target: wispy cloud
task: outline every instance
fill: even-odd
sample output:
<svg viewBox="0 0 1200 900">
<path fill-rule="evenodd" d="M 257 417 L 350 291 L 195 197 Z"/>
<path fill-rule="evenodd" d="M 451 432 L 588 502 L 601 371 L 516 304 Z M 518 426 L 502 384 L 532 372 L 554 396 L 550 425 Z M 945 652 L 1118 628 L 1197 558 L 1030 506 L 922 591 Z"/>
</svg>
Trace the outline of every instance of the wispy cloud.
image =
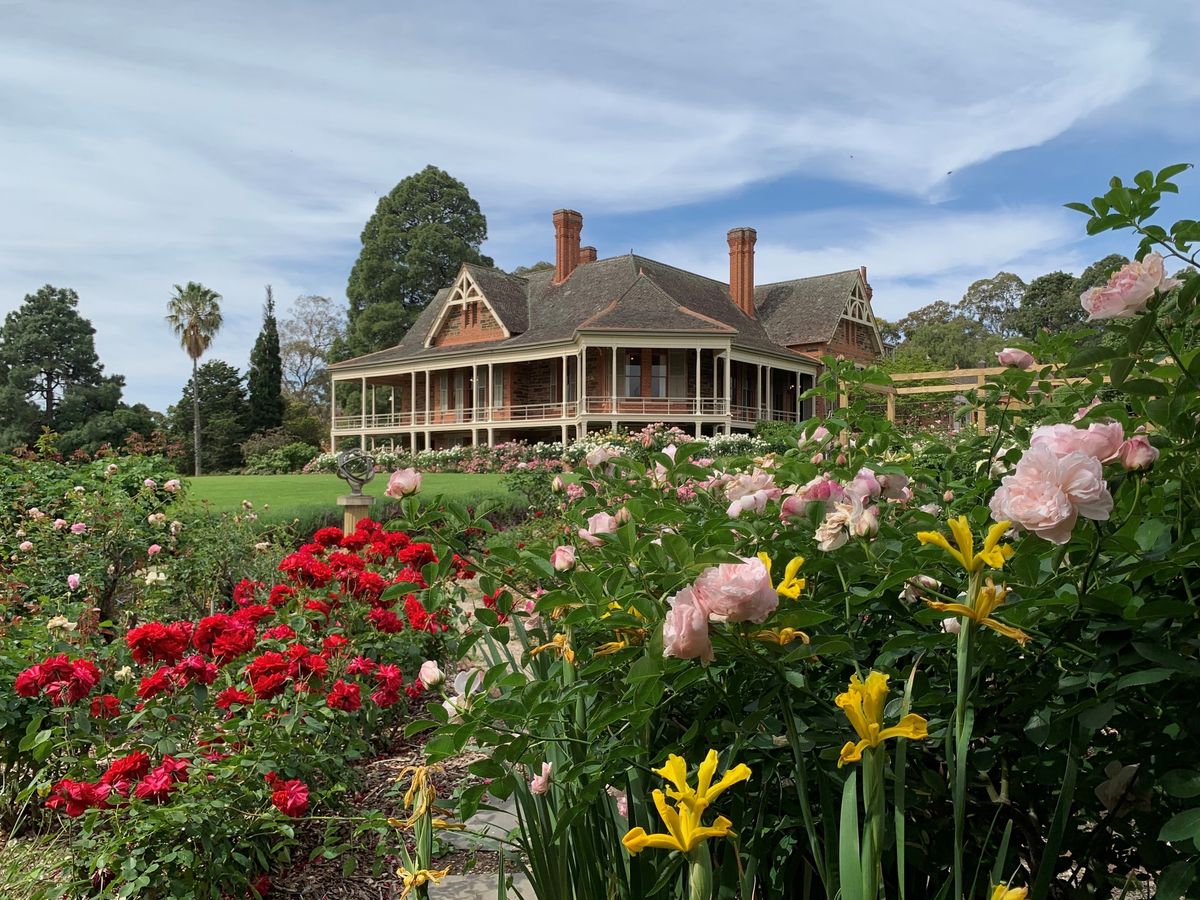
<svg viewBox="0 0 1200 900">
<path fill-rule="evenodd" d="M 801 240 L 763 236 L 760 265 L 782 277 L 863 261 L 899 287 L 1048 248 L 1063 238 L 1053 216 L 1018 210 L 958 219 L 952 235 L 923 214 L 948 192 L 946 174 L 1045 141 L 1143 96 L 1170 73 L 1157 54 L 1171 31 L 1131 16 L 1117 3 L 968 2 L 755 4 L 691 3 L 684 15 L 673 4 L 618 2 L 570 8 L 543 0 L 518 4 L 270 3 L 147 4 L 121 0 L 0 5 L 0 111 L 6 126 L 0 149 L 0 312 L 45 281 L 79 289 L 107 366 L 129 376 L 129 396 L 163 407 L 177 397 L 189 367 L 159 324 L 172 282 L 200 279 L 225 294 L 229 323 L 213 352 L 243 365 L 254 337 L 263 283 L 272 282 L 279 297 L 315 291 L 341 295 L 362 225 L 379 196 L 403 176 L 433 161 L 466 181 L 491 218 L 494 256 L 508 266 L 546 256 L 545 211 L 566 204 L 601 213 L 662 215 L 790 174 L 867 185 L 909 205 L 915 225 L 894 217 L 895 236 L 858 227 L 863 244 L 829 240 L 814 228 Z M 1167 104 L 1173 128 L 1187 132 L 1193 120 Z"/>
</svg>

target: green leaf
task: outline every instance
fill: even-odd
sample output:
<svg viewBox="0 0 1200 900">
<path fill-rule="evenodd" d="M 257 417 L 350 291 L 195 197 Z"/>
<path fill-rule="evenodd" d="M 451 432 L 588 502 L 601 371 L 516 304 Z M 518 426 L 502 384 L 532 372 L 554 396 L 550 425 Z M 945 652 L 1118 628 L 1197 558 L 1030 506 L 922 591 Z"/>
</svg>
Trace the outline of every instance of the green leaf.
<svg viewBox="0 0 1200 900">
<path fill-rule="evenodd" d="M 1161 397 L 1168 396 L 1172 391 L 1171 386 L 1156 379 L 1142 378 L 1128 380 L 1122 384 L 1122 390 L 1130 394 Z"/>
<path fill-rule="evenodd" d="M 1151 332 L 1157 317 L 1152 313 L 1147 313 L 1137 318 L 1130 328 L 1127 336 L 1126 343 L 1129 352 L 1134 353 L 1138 352 Z"/>
<path fill-rule="evenodd" d="M 1196 871 L 1193 863 L 1181 860 L 1174 863 L 1164 870 L 1156 885 L 1156 897 L 1160 900 L 1187 900 L 1188 890 L 1195 879 Z"/>
<path fill-rule="evenodd" d="M 1189 799 L 1200 795 L 1200 771 L 1181 769 L 1176 769 L 1165 774 L 1162 778 L 1162 786 L 1165 792 L 1171 796 L 1184 799 Z"/>
<path fill-rule="evenodd" d="M 1193 167 L 1191 163 L 1181 163 L 1166 167 L 1159 171 L 1156 177 L 1156 182 L 1160 187 L 1162 182 L 1166 181 Z"/>
<path fill-rule="evenodd" d="M 1084 727 L 1094 731 L 1104 726 L 1111 718 L 1115 710 L 1115 700 L 1108 700 L 1097 704 L 1081 712 L 1078 717 L 1080 722 Z"/>
<path fill-rule="evenodd" d="M 1180 813 L 1174 816 L 1164 824 L 1158 836 L 1158 841 L 1179 841 L 1194 839 L 1200 835 L 1200 806 Z"/>
<path fill-rule="evenodd" d="M 1088 215 L 1093 215 L 1093 208 L 1086 204 L 1081 202 L 1071 202 L 1064 204 L 1065 207 Z"/>
<path fill-rule="evenodd" d="M 851 771 L 844 785 L 841 806 L 839 834 L 839 871 L 841 882 L 841 900 L 864 900 L 862 875 L 860 859 L 860 842 L 858 818 L 857 771 Z"/>
<path fill-rule="evenodd" d="M 1134 538 L 1139 547 L 1145 552 L 1157 551 L 1161 552 L 1166 550 L 1171 545 L 1171 526 L 1169 522 L 1159 519 L 1150 519 L 1141 523 L 1135 531 Z"/>
<path fill-rule="evenodd" d="M 1130 372 L 1134 364 L 1135 360 L 1130 357 L 1125 357 L 1114 360 L 1110 369 L 1110 375 L 1111 381 L 1114 387 L 1119 387 L 1124 383 Z"/>
<path fill-rule="evenodd" d="M 1134 686 L 1154 684 L 1161 682 L 1173 677 L 1176 673 L 1169 669 L 1159 668 L 1153 668 L 1127 674 L 1118 679 L 1117 684 L 1118 689 Z"/>
</svg>

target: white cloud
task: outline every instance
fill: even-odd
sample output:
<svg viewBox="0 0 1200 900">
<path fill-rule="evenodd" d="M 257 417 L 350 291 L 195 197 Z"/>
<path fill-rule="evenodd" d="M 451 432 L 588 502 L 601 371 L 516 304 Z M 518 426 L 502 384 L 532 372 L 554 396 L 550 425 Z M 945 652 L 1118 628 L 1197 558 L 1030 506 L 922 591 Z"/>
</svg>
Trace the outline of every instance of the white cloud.
<svg viewBox="0 0 1200 900">
<path fill-rule="evenodd" d="M 77 288 L 96 327 L 102 360 L 129 378 L 128 396 L 163 407 L 177 397 L 189 366 L 159 324 L 171 283 L 199 279 L 225 294 L 229 323 L 213 352 L 243 366 L 256 331 L 262 284 L 272 282 L 282 300 L 302 291 L 341 294 L 363 220 L 398 178 L 432 161 L 466 181 L 491 218 L 494 254 L 503 261 L 527 234 L 533 243 L 515 261 L 545 256 L 549 239 L 529 223 L 560 204 L 614 214 L 666 208 L 735 193 L 750 184 L 793 174 L 861 183 L 906 197 L 915 209 L 946 191 L 945 174 L 1045 141 L 1146 91 L 1164 74 L 1155 49 L 1173 37 L 1165 26 L 1131 18 L 1119 5 L 975 0 L 967 3 L 785 2 L 753 5 L 612 3 L 568 8 L 543 0 L 518 4 L 268 3 L 147 4 L 72 2 L 0 5 L 0 94 L 6 137 L 0 148 L 0 312 L 45 281 Z M 1017 240 L 1014 229 L 972 219 L 971 231 L 931 245 L 921 234 L 870 237 L 879 255 L 855 254 L 855 246 L 764 241 L 784 277 L 851 255 L 895 279 L 930 275 L 918 266 L 965 267 L 987 237 Z M 1058 238 L 1035 230 L 1023 242 L 1041 248 Z M 1021 250 L 1000 243 L 989 260 Z"/>
</svg>

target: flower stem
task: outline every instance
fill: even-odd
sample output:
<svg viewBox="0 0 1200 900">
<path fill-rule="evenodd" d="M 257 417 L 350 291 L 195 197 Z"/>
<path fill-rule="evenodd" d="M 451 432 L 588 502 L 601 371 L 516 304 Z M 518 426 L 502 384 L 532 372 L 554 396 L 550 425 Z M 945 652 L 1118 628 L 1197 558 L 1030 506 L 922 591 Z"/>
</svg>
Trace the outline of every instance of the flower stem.
<svg viewBox="0 0 1200 900">
<path fill-rule="evenodd" d="M 882 883 L 882 858 L 884 842 L 885 807 L 884 774 L 884 760 L 885 752 L 881 746 L 867 750 L 863 757 L 863 795 L 865 814 L 861 863 L 864 900 L 876 900 Z"/>
<path fill-rule="evenodd" d="M 953 785 L 954 817 L 954 864 L 955 900 L 963 900 L 967 756 L 969 742 L 968 723 L 972 665 L 972 644 L 974 621 L 969 620 L 961 622 L 957 648 L 957 672 Z M 968 605 L 975 608 L 980 588 L 981 573 L 975 573 L 970 576 Z"/>
<path fill-rule="evenodd" d="M 713 882 L 711 858 L 708 850 L 707 843 L 702 841 L 692 851 L 689 855 L 688 892 L 689 900 L 713 900 Z"/>
</svg>

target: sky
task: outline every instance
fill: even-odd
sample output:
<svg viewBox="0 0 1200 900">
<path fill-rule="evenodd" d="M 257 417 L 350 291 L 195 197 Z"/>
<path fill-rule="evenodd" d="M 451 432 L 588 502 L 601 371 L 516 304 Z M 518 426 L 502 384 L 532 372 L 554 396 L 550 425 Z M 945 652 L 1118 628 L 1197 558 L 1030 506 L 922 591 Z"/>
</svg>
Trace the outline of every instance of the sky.
<svg viewBox="0 0 1200 900">
<path fill-rule="evenodd" d="M 1200 159 L 1200 84 L 1187 64 L 1200 28 L 1200 4 L 1180 4 L 1153 18 L 1110 0 L 970 0 L 731 2 L 443 2 L 278 0 L 151 3 L 122 0 L 0 0 L 0 314 L 46 283 L 76 289 L 107 372 L 127 377 L 126 399 L 162 410 L 178 400 L 191 365 L 162 320 L 173 285 L 195 279 L 222 293 L 225 325 L 209 353 L 244 369 L 260 325 L 264 286 L 271 284 L 284 317 L 293 298 L 314 292 L 342 300 L 363 225 L 379 199 L 404 177 L 432 163 L 464 181 L 488 218 L 487 252 L 503 269 L 553 258 L 552 209 L 570 206 L 584 215 L 583 243 L 597 245 L 601 258 L 631 251 L 727 281 L 727 229 L 747 225 L 757 228 L 756 281 L 762 283 L 867 265 L 877 315 L 891 319 L 940 298 L 956 302 L 971 282 L 1006 269 L 1027 278 L 1058 269 L 1077 272 L 1109 252 L 1135 249 L 1126 237 L 1085 237 L 1082 217 L 1061 205 L 1103 192 L 1110 177 Z M 1162 213 L 1194 217 L 1200 174 L 1181 176 L 1183 195 Z"/>
</svg>

